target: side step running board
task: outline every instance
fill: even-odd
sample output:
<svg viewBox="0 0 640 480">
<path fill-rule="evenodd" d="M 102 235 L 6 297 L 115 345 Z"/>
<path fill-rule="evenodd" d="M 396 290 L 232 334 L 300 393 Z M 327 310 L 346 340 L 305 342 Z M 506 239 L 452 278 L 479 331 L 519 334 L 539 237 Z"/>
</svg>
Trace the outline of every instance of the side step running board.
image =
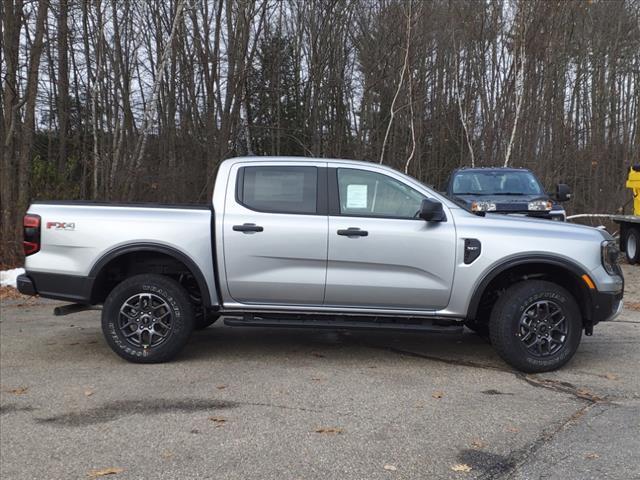
<svg viewBox="0 0 640 480">
<path fill-rule="evenodd" d="M 59 306 L 54 308 L 54 316 L 63 316 L 67 315 L 81 312 L 89 310 L 101 310 L 101 307 L 93 306 L 94 305 L 79 304 L 70 304 Z"/>
<path fill-rule="evenodd" d="M 416 331 L 432 333 L 460 334 L 463 330 L 462 323 L 447 319 L 432 319 L 373 317 L 354 317 L 298 315 L 284 315 L 280 316 L 270 315 L 245 314 L 240 317 L 228 316 L 224 318 L 225 325 L 234 326 L 274 327 L 293 328 L 345 329 L 365 329 L 399 331 Z"/>
</svg>

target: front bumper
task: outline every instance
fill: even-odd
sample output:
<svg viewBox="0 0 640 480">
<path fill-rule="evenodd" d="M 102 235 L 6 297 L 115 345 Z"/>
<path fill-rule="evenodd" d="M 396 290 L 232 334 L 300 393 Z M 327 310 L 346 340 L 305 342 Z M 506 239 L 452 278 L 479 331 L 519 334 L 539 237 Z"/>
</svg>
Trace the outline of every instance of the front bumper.
<svg viewBox="0 0 640 480">
<path fill-rule="evenodd" d="M 623 293 L 621 292 L 614 293 L 610 292 L 597 292 L 592 295 L 592 325 L 595 325 L 600 322 L 605 321 L 611 321 L 621 314 L 623 310 Z"/>
</svg>

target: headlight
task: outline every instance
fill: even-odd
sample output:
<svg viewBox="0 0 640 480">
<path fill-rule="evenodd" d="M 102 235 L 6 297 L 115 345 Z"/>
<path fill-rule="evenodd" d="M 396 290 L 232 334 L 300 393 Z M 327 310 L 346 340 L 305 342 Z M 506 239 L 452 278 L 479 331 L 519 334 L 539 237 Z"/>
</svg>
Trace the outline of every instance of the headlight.
<svg viewBox="0 0 640 480">
<path fill-rule="evenodd" d="M 605 240 L 601 245 L 601 254 L 602 264 L 607 273 L 611 275 L 617 275 L 619 272 L 619 267 L 617 263 L 619 254 L 619 250 L 615 240 Z"/>
<path fill-rule="evenodd" d="M 494 211 L 496 210 L 496 205 L 494 202 L 480 201 L 473 201 L 471 205 L 471 210 L 475 212 L 479 212 Z"/>
<path fill-rule="evenodd" d="M 553 205 L 551 201 L 543 200 L 537 200 L 528 203 L 528 210 L 531 211 L 547 211 L 551 210 Z"/>
</svg>

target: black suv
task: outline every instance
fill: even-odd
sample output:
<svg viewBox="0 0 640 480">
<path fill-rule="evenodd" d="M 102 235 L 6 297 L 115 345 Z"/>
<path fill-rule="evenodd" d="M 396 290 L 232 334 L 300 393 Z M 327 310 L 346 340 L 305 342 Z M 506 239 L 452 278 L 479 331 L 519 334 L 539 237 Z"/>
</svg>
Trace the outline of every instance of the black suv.
<svg viewBox="0 0 640 480">
<path fill-rule="evenodd" d="M 570 188 L 565 184 L 557 184 L 556 193 L 553 197 L 545 191 L 535 174 L 529 170 L 521 168 L 482 167 L 480 168 L 462 168 L 454 170 L 447 181 L 443 192 L 453 200 L 474 212 L 485 212 L 521 214 L 539 218 L 545 218 L 560 221 L 566 221 L 566 212 L 560 203 L 570 199 Z"/>
</svg>

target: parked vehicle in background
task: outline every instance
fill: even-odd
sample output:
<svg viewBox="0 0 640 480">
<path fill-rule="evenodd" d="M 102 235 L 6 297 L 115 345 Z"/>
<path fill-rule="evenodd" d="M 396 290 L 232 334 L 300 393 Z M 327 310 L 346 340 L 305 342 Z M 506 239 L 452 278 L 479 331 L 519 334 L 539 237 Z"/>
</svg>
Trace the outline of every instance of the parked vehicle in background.
<svg viewBox="0 0 640 480">
<path fill-rule="evenodd" d="M 564 184 L 558 184 L 556 193 L 554 198 L 544 190 L 541 183 L 532 171 L 521 168 L 482 168 L 462 168 L 454 170 L 447 181 L 444 189 L 448 197 L 463 205 L 474 212 L 489 212 L 511 214 L 522 214 L 533 217 L 562 221 L 566 221 L 566 212 L 560 203 L 570 199 L 570 191 L 568 186 Z"/>
<path fill-rule="evenodd" d="M 184 347 L 193 329 L 205 327 L 223 315 L 227 325 L 397 330 L 460 334 L 464 325 L 490 338 L 499 355 L 512 366 L 526 372 L 549 371 L 564 365 L 576 353 L 583 331 L 590 336 L 596 323 L 614 318 L 622 310 L 623 278 L 616 261 L 618 249 L 609 233 L 588 227 L 501 215 L 476 215 L 407 175 L 377 164 L 356 161 L 277 157 L 227 159 L 219 166 L 211 207 L 75 202 L 35 202 L 24 218 L 26 273 L 18 278 L 18 288 L 23 293 L 77 302 L 58 313 L 77 311 L 89 305 L 102 304 L 102 329 L 111 348 L 125 360 L 146 363 L 170 360 Z"/>
<path fill-rule="evenodd" d="M 629 169 L 626 187 L 632 190 L 633 196 L 633 215 L 617 215 L 612 217 L 613 221 L 620 225 L 620 249 L 624 252 L 629 263 L 633 265 L 640 262 L 640 165 L 634 165 Z"/>
</svg>

